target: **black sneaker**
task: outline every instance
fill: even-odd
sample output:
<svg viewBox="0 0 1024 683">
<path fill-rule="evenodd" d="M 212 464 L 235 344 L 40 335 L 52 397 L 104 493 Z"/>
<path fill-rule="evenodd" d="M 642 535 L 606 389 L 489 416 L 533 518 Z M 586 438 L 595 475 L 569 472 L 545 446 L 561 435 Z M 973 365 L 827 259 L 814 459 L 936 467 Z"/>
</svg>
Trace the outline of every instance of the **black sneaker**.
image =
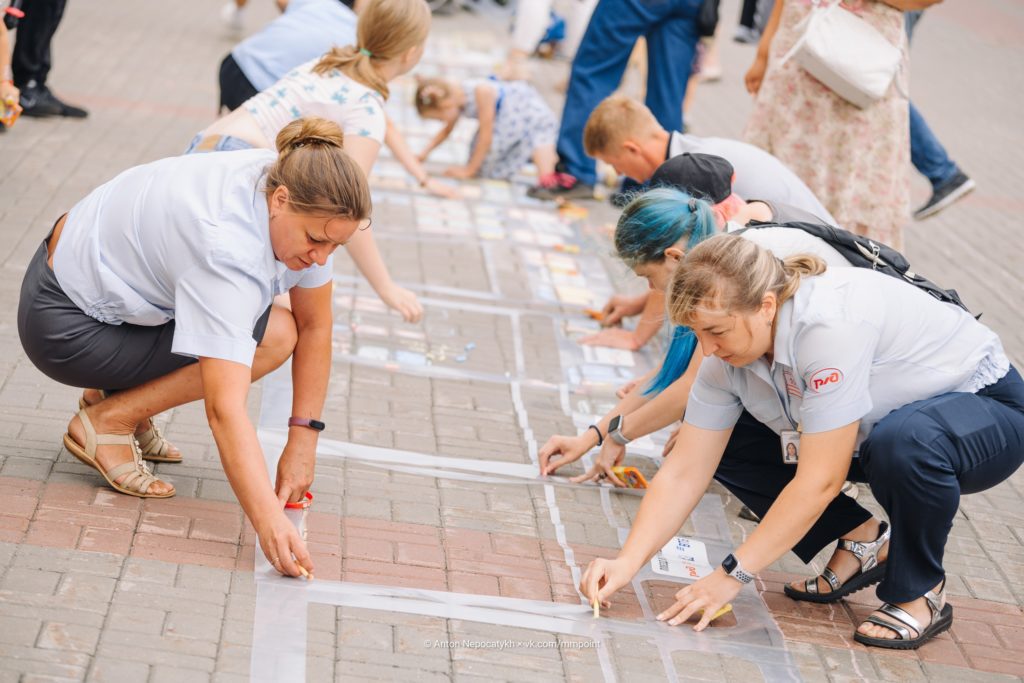
<svg viewBox="0 0 1024 683">
<path fill-rule="evenodd" d="M 36 86 L 32 81 L 22 90 L 20 103 L 23 109 L 23 115 L 33 117 L 39 117 L 60 116 L 74 118 L 85 118 L 89 114 L 86 110 L 66 103 L 60 100 L 45 86 Z"/>
<path fill-rule="evenodd" d="M 583 183 L 570 174 L 556 172 L 542 176 L 538 185 L 531 188 L 527 191 L 527 195 L 533 198 L 549 200 L 587 199 L 594 199 L 594 185 Z"/>
<path fill-rule="evenodd" d="M 928 202 L 914 212 L 913 216 L 917 220 L 921 220 L 936 214 L 974 190 L 976 186 L 975 182 L 961 171 L 957 171 L 953 177 L 934 191 Z"/>
</svg>

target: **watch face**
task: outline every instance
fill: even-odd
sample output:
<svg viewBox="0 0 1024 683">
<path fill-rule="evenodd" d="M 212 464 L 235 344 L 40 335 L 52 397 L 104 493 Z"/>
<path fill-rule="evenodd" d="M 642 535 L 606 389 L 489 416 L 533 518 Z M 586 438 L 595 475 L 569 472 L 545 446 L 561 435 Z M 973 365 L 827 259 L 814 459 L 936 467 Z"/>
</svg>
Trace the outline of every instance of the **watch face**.
<svg viewBox="0 0 1024 683">
<path fill-rule="evenodd" d="M 609 426 L 609 433 L 618 431 L 621 425 L 622 421 L 622 415 L 617 415 L 610 421 Z"/>
<path fill-rule="evenodd" d="M 731 553 L 722 561 L 722 566 L 726 572 L 730 574 L 734 571 L 738 564 L 736 559 Z"/>
</svg>

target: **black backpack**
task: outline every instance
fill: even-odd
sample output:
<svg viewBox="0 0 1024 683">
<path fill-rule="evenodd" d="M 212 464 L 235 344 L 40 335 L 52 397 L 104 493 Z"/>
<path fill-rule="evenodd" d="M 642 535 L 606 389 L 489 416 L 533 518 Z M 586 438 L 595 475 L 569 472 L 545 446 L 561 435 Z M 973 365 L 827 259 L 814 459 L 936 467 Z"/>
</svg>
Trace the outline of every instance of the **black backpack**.
<svg viewBox="0 0 1024 683">
<path fill-rule="evenodd" d="M 909 262 L 903 254 L 888 246 L 840 228 L 824 224 L 805 222 L 795 222 L 776 223 L 752 221 L 744 229 L 754 229 L 770 227 L 782 227 L 799 229 L 823 240 L 835 249 L 855 267 L 869 268 L 912 284 L 942 302 L 954 304 L 971 313 L 955 290 L 943 288 L 930 280 L 911 270 Z M 732 234 L 744 232 L 739 230 Z"/>
</svg>

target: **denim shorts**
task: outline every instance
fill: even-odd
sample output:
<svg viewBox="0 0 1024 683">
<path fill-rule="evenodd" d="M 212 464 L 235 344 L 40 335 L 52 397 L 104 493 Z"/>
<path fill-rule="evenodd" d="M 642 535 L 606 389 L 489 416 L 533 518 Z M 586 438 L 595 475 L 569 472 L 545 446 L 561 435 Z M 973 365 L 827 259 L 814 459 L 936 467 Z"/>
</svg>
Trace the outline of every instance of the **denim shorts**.
<svg viewBox="0 0 1024 683">
<path fill-rule="evenodd" d="M 246 141 L 236 137 L 228 135 L 214 135 L 204 136 L 201 132 L 193 138 L 188 147 L 183 153 L 184 155 L 198 153 L 220 151 L 233 151 L 253 149 L 253 145 Z"/>
</svg>

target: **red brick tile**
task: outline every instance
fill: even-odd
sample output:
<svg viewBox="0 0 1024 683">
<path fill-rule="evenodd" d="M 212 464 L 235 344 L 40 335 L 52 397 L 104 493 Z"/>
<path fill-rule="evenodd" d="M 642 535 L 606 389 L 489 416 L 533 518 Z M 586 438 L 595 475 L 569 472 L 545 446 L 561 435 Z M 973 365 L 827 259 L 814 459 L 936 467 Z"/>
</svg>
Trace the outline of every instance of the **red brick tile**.
<svg viewBox="0 0 1024 683">
<path fill-rule="evenodd" d="M 936 638 L 922 646 L 917 650 L 918 655 L 920 659 L 926 662 L 969 668 L 969 664 L 958 646 L 947 639 L 940 639 Z"/>
<path fill-rule="evenodd" d="M 538 539 L 523 536 L 502 534 L 491 534 L 492 547 L 496 553 L 521 557 L 536 558 L 540 556 L 540 544 Z"/>
<path fill-rule="evenodd" d="M 237 515 L 231 518 L 225 516 L 203 517 L 198 517 L 194 519 L 190 533 L 188 538 L 234 544 L 239 544 L 241 532 L 241 521 Z"/>
<path fill-rule="evenodd" d="M 992 645 L 996 640 L 994 632 L 991 626 L 985 623 L 958 618 L 955 617 L 951 630 L 956 640 L 962 643 L 978 644 L 983 645 Z"/>
<path fill-rule="evenodd" d="M 985 645 L 965 643 L 960 645 L 968 659 L 972 661 L 979 659 L 988 659 L 1004 661 L 1022 662 L 1022 657 L 1020 652 L 1015 650 L 992 645 L 993 644 Z M 992 643 L 998 643 L 993 637 Z"/>
<path fill-rule="evenodd" d="M 346 558 L 343 567 L 343 580 L 382 584 L 428 588 L 442 590 L 446 588 L 446 579 L 444 571 L 434 568 L 422 567 L 392 563 L 375 562 L 350 558 Z"/>
<path fill-rule="evenodd" d="M 238 555 L 234 564 L 234 568 L 239 571 L 253 571 L 255 566 L 255 547 L 251 545 L 240 547 Z"/>
<path fill-rule="evenodd" d="M 346 557 L 385 562 L 390 562 L 394 560 L 393 548 L 392 544 L 386 541 L 359 537 L 348 539 L 344 546 L 344 553 Z"/>
<path fill-rule="evenodd" d="M 42 488 L 42 482 L 38 481 L 12 477 L 0 476 L 0 496 L 26 495 L 31 496 L 37 496 Z"/>
<path fill-rule="evenodd" d="M 1019 652 L 1017 661 L 1007 661 L 977 657 L 971 657 L 972 667 L 982 671 L 1007 674 L 1020 677 L 1024 677 L 1024 660 L 1020 659 Z"/>
<path fill-rule="evenodd" d="M 95 499 L 97 487 L 75 483 L 48 482 L 43 489 L 40 500 L 42 506 L 63 507 L 78 505 L 87 506 Z"/>
<path fill-rule="evenodd" d="M 3 514 L 16 517 L 31 518 L 37 506 L 38 498 L 34 495 L 3 495 Z"/>
<path fill-rule="evenodd" d="M 498 579 L 501 596 L 546 601 L 551 600 L 551 593 L 550 584 L 546 581 L 535 580 L 504 576 L 499 576 Z"/>
<path fill-rule="evenodd" d="M 1021 653 L 1024 653 L 1024 625 L 1017 627 L 998 625 L 993 628 L 1004 645 Z M 1024 658 L 1024 654 L 1021 654 L 1022 658 Z"/>
<path fill-rule="evenodd" d="M 460 572 L 450 572 L 448 575 L 448 586 L 451 591 L 456 592 L 484 595 L 491 595 L 496 596 L 500 594 L 498 578 L 494 576 L 479 574 Z"/>
<path fill-rule="evenodd" d="M 191 521 L 189 517 L 177 514 L 173 515 L 149 511 L 142 513 L 137 529 L 139 533 L 149 533 L 186 538 Z"/>
<path fill-rule="evenodd" d="M 11 543 L 21 543 L 24 537 L 24 532 L 13 529 L 8 529 L 0 528 L 0 542 Z"/>
<path fill-rule="evenodd" d="M 35 515 L 35 519 L 39 521 L 70 524 L 100 528 L 119 529 L 128 532 L 134 529 L 137 523 L 136 518 L 133 514 L 112 514 L 108 511 L 101 508 L 85 507 L 81 508 L 65 507 L 51 507 L 41 504 Z"/>
<path fill-rule="evenodd" d="M 500 565 L 493 562 L 468 560 L 449 556 L 448 561 L 448 566 L 451 570 L 483 574 L 505 575 L 528 579 L 548 581 L 546 569 L 530 566 Z"/>
<path fill-rule="evenodd" d="M 782 631 L 785 638 L 789 640 L 832 647 L 847 648 L 852 640 L 852 630 L 846 637 L 836 629 L 808 621 L 784 616 L 777 616 L 775 620 Z"/>
<path fill-rule="evenodd" d="M 181 550 L 171 551 L 157 547 L 143 547 L 133 546 L 131 550 L 131 556 L 146 559 L 224 569 L 236 569 L 237 562 L 235 557 L 218 556 Z M 247 566 L 238 568 L 245 571 L 251 571 L 254 565 L 250 564 Z M 172 537 L 161 537 L 165 539 Z"/>
<path fill-rule="evenodd" d="M 182 562 L 177 558 L 180 553 L 200 555 L 207 555 L 234 559 L 238 551 L 238 545 L 193 539 L 185 539 L 155 534 L 139 533 L 135 535 L 132 552 L 145 550 L 152 553 L 151 557 L 172 562 Z"/>
<path fill-rule="evenodd" d="M 438 546 L 422 545 L 416 545 L 405 543 L 397 543 L 395 547 L 396 551 L 395 560 L 400 563 L 423 566 L 436 567 L 445 567 L 445 554 L 442 548 Z"/>
<path fill-rule="evenodd" d="M 973 599 L 969 602 L 962 599 L 954 606 L 954 620 L 963 620 L 1015 627 L 1021 627 L 1024 623 L 1024 619 L 1018 614 L 1016 615 L 982 609 L 977 609 L 973 607 Z"/>
<path fill-rule="evenodd" d="M 445 546 L 449 547 L 471 549 L 481 551 L 489 551 L 492 549 L 490 535 L 486 532 L 476 530 L 455 528 L 444 528 L 444 542 Z"/>
<path fill-rule="evenodd" d="M 430 578 L 406 576 L 390 576 L 384 577 L 375 573 L 364 573 L 343 568 L 341 579 L 346 582 L 394 586 L 409 588 L 416 588 L 442 591 L 447 589 L 445 582 L 437 578 Z"/>
<path fill-rule="evenodd" d="M 86 527 L 83 532 L 77 546 L 81 550 L 127 555 L 132 543 L 132 534 L 119 530 L 101 529 Z"/>
<path fill-rule="evenodd" d="M 140 510 L 142 506 L 142 499 L 132 496 L 122 494 L 108 488 L 96 489 L 91 505 L 108 508 L 114 508 L 136 512 Z"/>
<path fill-rule="evenodd" d="M 341 518 L 343 536 L 347 539 L 359 537 L 390 541 L 424 545 L 439 545 L 439 528 L 432 526 L 407 524 L 357 518 Z"/>
<path fill-rule="evenodd" d="M 81 527 L 75 525 L 46 521 L 33 521 L 30 525 L 24 542 L 34 545 L 50 547 L 69 548 L 75 548 L 81 532 Z"/>
<path fill-rule="evenodd" d="M 306 519 L 306 527 L 308 531 L 313 532 L 333 533 L 338 534 L 340 528 L 338 515 L 310 511 Z"/>
<path fill-rule="evenodd" d="M 28 529 L 30 516 L 21 517 L 23 516 L 0 515 L 0 529 L 5 530 L 18 532 L 19 536 Z"/>
<path fill-rule="evenodd" d="M 998 602 L 960 596 L 950 596 L 949 603 L 953 605 L 957 612 L 962 608 L 983 612 L 993 613 L 1014 616 L 1018 618 L 1023 625 L 1024 623 L 1024 609 L 1018 605 L 1014 605 Z"/>
</svg>

